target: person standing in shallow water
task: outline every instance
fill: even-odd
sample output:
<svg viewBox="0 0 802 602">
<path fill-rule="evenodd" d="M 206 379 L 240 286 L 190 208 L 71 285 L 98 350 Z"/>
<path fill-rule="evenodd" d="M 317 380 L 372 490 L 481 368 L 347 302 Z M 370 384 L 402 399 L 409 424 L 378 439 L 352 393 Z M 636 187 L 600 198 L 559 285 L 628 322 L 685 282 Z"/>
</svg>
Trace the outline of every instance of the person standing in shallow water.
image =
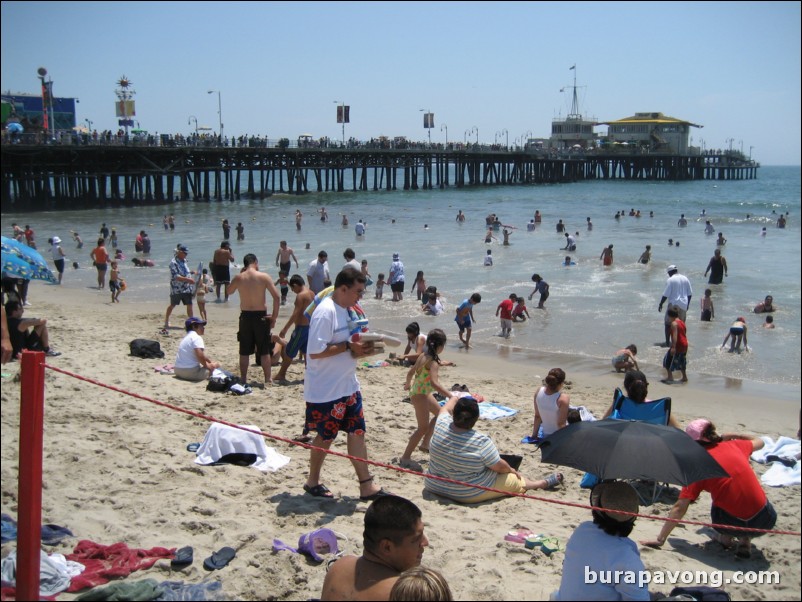
<svg viewBox="0 0 802 602">
<path fill-rule="evenodd" d="M 613 263 L 613 243 L 607 246 L 609 247 L 604 248 L 601 254 L 599 259 L 603 261 L 603 266 L 611 266 Z"/>
<path fill-rule="evenodd" d="M 714 255 L 710 260 L 704 274 L 706 277 L 710 273 L 708 284 L 721 284 L 723 280 L 723 277 L 728 275 L 728 268 L 726 260 L 721 254 L 721 250 L 715 248 Z"/>
</svg>

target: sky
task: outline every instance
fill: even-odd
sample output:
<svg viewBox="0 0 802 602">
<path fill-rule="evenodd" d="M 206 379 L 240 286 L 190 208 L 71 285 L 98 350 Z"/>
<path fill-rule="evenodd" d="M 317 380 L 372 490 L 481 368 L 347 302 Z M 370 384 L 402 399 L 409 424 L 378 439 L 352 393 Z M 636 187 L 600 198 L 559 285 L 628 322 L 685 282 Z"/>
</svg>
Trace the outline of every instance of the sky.
<svg viewBox="0 0 802 602">
<path fill-rule="evenodd" d="M 2 2 L 1 92 L 40 93 L 37 69 L 44 66 L 53 82 L 53 95 L 79 98 L 77 121 L 99 130 L 118 128 L 114 110 L 116 82 L 125 74 L 134 84 L 138 126 L 151 132 L 190 134 L 197 124 L 219 130 L 218 93 L 226 136 L 248 134 L 295 139 L 301 134 L 341 139 L 343 127 L 336 123 L 336 103 L 350 105 L 350 120 L 344 136 L 365 140 L 382 135 L 437 142 L 473 140 L 514 144 L 515 139 L 550 136 L 551 120 L 570 113 L 574 73 L 582 115 L 608 122 L 642 112 L 661 112 L 705 127 L 691 130 L 694 146 L 738 149 L 765 165 L 800 165 L 800 119 L 800 2 L 191 2 Z M 425 131 L 421 109 L 434 113 L 434 129 Z"/>
</svg>

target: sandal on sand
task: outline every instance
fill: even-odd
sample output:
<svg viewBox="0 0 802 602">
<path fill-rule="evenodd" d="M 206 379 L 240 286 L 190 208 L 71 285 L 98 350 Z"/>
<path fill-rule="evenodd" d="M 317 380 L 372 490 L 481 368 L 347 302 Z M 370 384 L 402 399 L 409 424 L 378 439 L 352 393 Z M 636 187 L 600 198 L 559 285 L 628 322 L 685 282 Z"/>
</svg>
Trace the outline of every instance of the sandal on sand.
<svg viewBox="0 0 802 602">
<path fill-rule="evenodd" d="M 178 549 L 170 563 L 173 568 L 179 567 L 183 567 L 192 564 L 193 560 L 193 548 L 190 546 L 186 546 Z"/>
<path fill-rule="evenodd" d="M 333 494 L 325 485 L 319 484 L 313 487 L 311 487 L 304 483 L 303 490 L 309 494 L 314 497 L 328 498 L 332 498 L 335 496 Z"/>
<path fill-rule="evenodd" d="M 224 547 L 214 553 L 204 561 L 203 565 L 205 569 L 210 571 L 213 570 L 221 569 L 228 565 L 232 559 L 236 556 L 236 551 L 230 547 Z"/>
<path fill-rule="evenodd" d="M 556 487 L 562 483 L 564 478 L 562 473 L 554 473 L 545 478 L 545 480 L 547 485 L 547 489 L 552 489 Z"/>
<path fill-rule="evenodd" d="M 388 496 L 393 494 L 386 491 L 383 488 L 375 493 L 367 496 L 360 496 L 360 501 L 374 501 L 382 497 Z"/>
</svg>

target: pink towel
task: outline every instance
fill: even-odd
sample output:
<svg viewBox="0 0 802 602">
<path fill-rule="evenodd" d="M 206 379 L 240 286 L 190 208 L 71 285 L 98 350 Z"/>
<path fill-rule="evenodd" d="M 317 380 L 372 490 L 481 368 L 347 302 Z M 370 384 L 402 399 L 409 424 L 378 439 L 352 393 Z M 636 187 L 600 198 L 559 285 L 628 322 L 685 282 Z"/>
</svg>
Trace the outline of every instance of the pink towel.
<svg viewBox="0 0 802 602">
<path fill-rule="evenodd" d="M 107 546 L 87 540 L 80 540 L 73 553 L 66 556 L 67 559 L 83 564 L 86 568 L 84 572 L 72 579 L 68 592 L 75 592 L 107 583 L 110 579 L 124 577 L 137 570 L 150 568 L 158 559 L 168 559 L 173 557 L 176 548 L 155 547 L 149 550 L 141 549 L 130 549 L 125 543 L 117 543 Z"/>
</svg>

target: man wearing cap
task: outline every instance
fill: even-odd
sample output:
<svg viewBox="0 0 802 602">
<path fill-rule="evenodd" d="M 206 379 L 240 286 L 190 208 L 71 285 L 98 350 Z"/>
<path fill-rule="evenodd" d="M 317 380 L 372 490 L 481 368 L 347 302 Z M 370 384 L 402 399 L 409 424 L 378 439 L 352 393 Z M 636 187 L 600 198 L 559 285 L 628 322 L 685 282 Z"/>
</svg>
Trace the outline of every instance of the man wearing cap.
<svg viewBox="0 0 802 602">
<path fill-rule="evenodd" d="M 310 263 L 307 272 L 307 279 L 309 287 L 316 295 L 327 286 L 325 282 L 330 280 L 329 266 L 327 260 L 328 256 L 326 250 L 322 250 L 318 253 L 318 257 Z"/>
<path fill-rule="evenodd" d="M 668 300 L 668 308 L 675 307 L 678 312 L 680 320 L 684 323 L 686 322 L 686 312 L 689 307 L 692 295 L 692 290 L 690 282 L 688 278 L 678 273 L 678 269 L 676 265 L 671 265 L 666 269 L 669 276 L 666 282 L 666 286 L 657 311 L 662 312 L 663 306 Z M 665 347 L 670 347 L 671 321 L 667 313 L 664 321 L 665 341 Z"/>
<path fill-rule="evenodd" d="M 58 236 L 54 236 L 51 240 L 51 255 L 58 273 L 58 284 L 61 284 L 65 265 L 65 254 L 63 249 L 61 246 L 61 240 Z"/>
<path fill-rule="evenodd" d="M 226 240 L 221 242 L 219 249 L 215 250 L 213 258 L 213 278 L 216 290 L 217 303 L 220 301 L 220 293 L 221 285 L 225 286 L 225 302 L 227 302 L 229 297 L 229 284 L 231 280 L 230 273 L 230 263 L 236 260 L 231 250 L 230 243 Z"/>
<path fill-rule="evenodd" d="M 561 584 L 555 596 L 556 600 L 650 600 L 647 585 L 638 581 L 639 572 L 645 570 L 637 544 L 628 537 L 634 526 L 636 517 L 622 512 L 637 513 L 639 509 L 637 494 L 630 484 L 623 482 L 616 481 L 599 483 L 593 488 L 590 498 L 593 520 L 581 523 L 574 531 L 566 545 Z"/>
<path fill-rule="evenodd" d="M 185 327 L 187 334 L 180 342 L 174 364 L 174 371 L 177 378 L 188 381 L 197 382 L 208 379 L 212 371 L 221 365 L 217 362 L 212 362 L 205 353 L 205 346 L 202 338 L 207 322 L 197 317 L 190 317 L 185 322 Z"/>
<path fill-rule="evenodd" d="M 171 275 L 170 288 L 170 304 L 166 311 L 164 326 L 165 331 L 170 328 L 169 319 L 174 307 L 182 303 L 187 306 L 187 317 L 193 317 L 192 293 L 195 280 L 191 275 L 186 259 L 189 251 L 185 245 L 179 244 L 174 257 L 171 261 L 169 266 Z"/>
<path fill-rule="evenodd" d="M 718 434 L 713 424 L 708 419 L 697 419 L 688 424 L 684 432 L 704 447 L 717 462 L 730 476 L 698 481 L 682 488 L 679 498 L 670 511 L 669 518 L 679 521 L 684 517 L 691 503 L 697 500 L 702 491 L 708 491 L 712 497 L 711 522 L 724 527 L 714 527 L 715 531 L 711 538 L 726 548 L 736 547 L 736 556 L 749 559 L 751 553 L 751 539 L 763 534 L 734 529 L 730 530 L 725 526 L 771 530 L 776 523 L 777 515 L 772 505 L 768 500 L 750 464 L 750 455 L 765 446 L 764 440 L 756 436 L 731 433 Z M 677 524 L 673 522 L 665 522 L 657 539 L 640 543 L 652 547 L 661 547 Z"/>
<path fill-rule="evenodd" d="M 390 284 L 393 295 L 393 301 L 402 301 L 405 281 L 404 266 L 400 258 L 399 253 L 393 253 L 393 260 L 390 267 L 388 282 Z"/>
</svg>

